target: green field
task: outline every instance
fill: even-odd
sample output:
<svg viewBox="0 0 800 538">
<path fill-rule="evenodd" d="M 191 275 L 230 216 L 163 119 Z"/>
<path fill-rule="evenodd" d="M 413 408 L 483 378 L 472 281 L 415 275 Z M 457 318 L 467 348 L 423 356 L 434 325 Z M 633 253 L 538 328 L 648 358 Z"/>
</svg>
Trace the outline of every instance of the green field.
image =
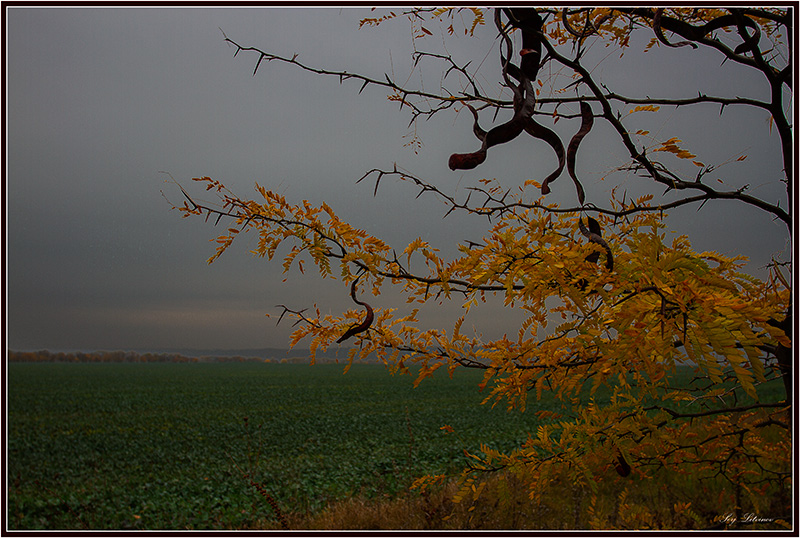
<svg viewBox="0 0 800 538">
<path fill-rule="evenodd" d="M 283 513 L 315 514 L 332 502 L 350 498 L 384 500 L 406 491 L 413 478 L 427 474 L 459 471 L 467 461 L 463 450 L 477 452 L 481 441 L 501 450 L 517 448 L 537 426 L 536 410 L 556 407 L 552 401 L 529 401 L 527 413 L 507 412 L 503 403 L 495 408 L 479 405 L 484 397 L 477 388 L 483 372 L 459 369 L 450 380 L 443 368 L 415 389 L 412 376 L 390 376 L 382 365 L 357 364 L 344 376 L 342 365 L 279 364 L 256 362 L 210 363 L 13 363 L 8 364 L 7 419 L 8 529 L 244 529 L 276 524 L 276 512 L 242 474 L 249 473 L 277 503 Z M 763 401 L 778 401 L 784 393 L 779 379 L 759 387 Z M 609 391 L 600 389 L 594 399 L 602 405 Z M 458 435 L 446 435 L 440 428 L 446 424 L 454 428 Z M 678 375 L 692 376 L 688 369 Z"/>
<path fill-rule="evenodd" d="M 451 381 L 443 371 L 414 389 L 412 376 L 390 376 L 381 365 L 357 364 L 344 376 L 342 365 L 319 365 L 248 363 L 150 364 L 45 364 L 13 363 L 8 366 L 8 438 L 9 528 L 27 529 L 138 528 L 245 528 L 275 517 L 271 508 L 245 480 L 240 473 L 250 471 L 285 511 L 316 511 L 332 500 L 356 494 L 372 497 L 396 493 L 421 474 L 460 469 L 465 461 L 463 448 L 476 450 L 480 442 L 491 440 L 497 449 L 518 446 L 534 426 L 534 413 L 507 413 L 504 407 L 478 406 L 483 397 L 476 388 L 482 372 L 458 370 Z M 439 428 L 446 424 L 454 427 L 459 436 L 445 435 Z"/>
</svg>

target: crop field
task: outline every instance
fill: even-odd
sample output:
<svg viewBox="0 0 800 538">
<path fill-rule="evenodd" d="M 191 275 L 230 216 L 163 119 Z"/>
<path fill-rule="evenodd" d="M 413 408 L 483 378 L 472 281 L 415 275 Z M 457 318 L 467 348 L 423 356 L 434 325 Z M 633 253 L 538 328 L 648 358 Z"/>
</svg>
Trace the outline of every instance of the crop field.
<svg viewBox="0 0 800 538">
<path fill-rule="evenodd" d="M 537 425 L 534 411 L 556 404 L 530 401 L 528 413 L 507 412 L 504 406 L 479 406 L 484 396 L 477 389 L 482 372 L 457 370 L 452 380 L 442 370 L 415 389 L 412 376 L 390 376 L 382 365 L 356 364 L 345 376 L 341 365 L 248 363 L 147 363 L 47 364 L 17 363 L 8 364 L 8 527 L 14 529 L 164 529 L 251 528 L 275 519 L 276 512 L 244 476 L 249 473 L 283 512 L 314 513 L 333 501 L 356 495 L 379 500 L 405 490 L 415 476 L 461 469 L 465 462 L 464 449 L 476 451 L 481 441 L 503 450 L 518 446 Z M 440 428 L 448 424 L 458 435 L 446 435 Z"/>
<path fill-rule="evenodd" d="M 502 407 L 478 406 L 483 397 L 478 391 L 479 371 L 457 371 L 451 381 L 444 372 L 413 389 L 411 376 L 390 376 L 382 365 L 356 364 L 345 376 L 341 365 L 241 363 L 159 364 L 9 364 L 8 384 L 9 434 L 8 438 L 9 528 L 95 529 L 100 528 L 244 528 L 274 516 L 271 508 L 241 475 L 249 472 L 285 511 L 314 511 L 331 501 L 357 493 L 370 497 L 392 494 L 408 486 L 413 476 L 456 469 L 464 463 L 463 448 L 476 449 L 480 441 L 495 440 L 497 448 L 510 448 L 522 442 L 533 425 L 534 414 L 509 413 Z M 439 428 L 446 424 L 454 427 L 459 436 L 445 435 Z"/>
</svg>

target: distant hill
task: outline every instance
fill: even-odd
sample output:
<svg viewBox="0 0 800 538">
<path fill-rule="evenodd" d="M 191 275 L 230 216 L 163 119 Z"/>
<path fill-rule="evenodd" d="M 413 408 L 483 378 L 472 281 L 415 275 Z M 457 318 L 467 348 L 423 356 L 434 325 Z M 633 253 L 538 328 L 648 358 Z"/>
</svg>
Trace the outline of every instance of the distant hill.
<svg viewBox="0 0 800 538">
<path fill-rule="evenodd" d="M 224 349 L 161 348 L 142 348 L 129 350 L 53 350 L 19 351 L 11 350 L 7 351 L 7 359 L 12 362 L 210 362 L 217 361 L 224 362 L 259 361 L 282 362 L 306 362 L 310 360 L 310 349 L 262 348 Z M 316 360 L 320 362 L 346 361 L 351 348 L 339 348 L 326 351 L 317 351 Z"/>
<path fill-rule="evenodd" d="M 269 359 L 273 360 L 307 358 L 311 355 L 308 348 L 303 349 L 271 348 L 242 348 L 238 349 L 228 348 L 205 349 L 187 348 L 143 348 L 131 350 L 140 353 L 151 353 L 178 354 L 190 357 L 239 357 Z M 350 348 L 342 348 L 338 349 L 330 349 L 324 352 L 320 350 L 317 351 L 317 358 L 346 359 Z"/>
</svg>

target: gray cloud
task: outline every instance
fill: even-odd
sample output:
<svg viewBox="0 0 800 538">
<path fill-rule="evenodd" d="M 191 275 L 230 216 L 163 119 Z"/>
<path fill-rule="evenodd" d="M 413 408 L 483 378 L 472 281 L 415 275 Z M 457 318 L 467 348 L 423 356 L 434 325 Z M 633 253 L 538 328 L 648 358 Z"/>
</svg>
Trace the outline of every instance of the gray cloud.
<svg viewBox="0 0 800 538">
<path fill-rule="evenodd" d="M 10 348 L 278 347 L 287 344 L 290 327 L 264 317 L 281 303 L 303 308 L 316 303 L 323 311 L 337 312 L 350 306 L 345 285 L 311 275 L 282 275 L 279 262 L 268 263 L 248 255 L 254 239 L 247 238 L 212 265 L 206 265 L 219 230 L 200 221 L 181 219 L 161 194 L 180 204 L 181 195 L 164 171 L 189 188 L 191 178 L 206 175 L 222 180 L 239 195 L 250 196 L 255 181 L 296 201 L 328 202 L 343 218 L 400 247 L 420 235 L 452 255 L 454 242 L 480 238 L 486 222 L 455 213 L 442 222 L 446 208 L 432 196 L 417 197 L 412 186 L 384 178 L 376 198 L 370 184 L 354 184 L 366 170 L 397 164 L 461 197 L 480 177 L 497 177 L 510 186 L 551 171 L 555 161 L 544 144 L 531 140 L 492 149 L 495 157 L 473 172 L 453 173 L 446 168 L 447 155 L 476 148 L 469 115 L 439 115 L 418 126 L 424 145 L 418 155 L 405 146 L 409 116 L 380 89 L 368 88 L 360 95 L 358 82 L 315 76 L 275 62 L 262 64 L 254 78 L 255 57 L 226 46 L 220 31 L 244 43 L 298 58 L 311 65 L 407 81 L 411 70 L 412 34 L 404 21 L 358 30 L 358 20 L 371 12 L 358 9 L 41 8 L 7 7 L 7 134 L 8 341 Z M 755 194 L 775 201 L 784 196 L 776 182 L 781 173 L 774 132 L 770 134 L 766 116 L 729 108 L 720 117 L 719 110 L 680 109 L 653 117 L 641 112 L 641 125 L 660 137 L 679 136 L 709 165 L 747 152 L 749 159 L 720 169 L 720 178 L 735 188 L 748 183 Z M 699 87 L 711 94 L 765 97 L 765 83 L 737 66 L 721 66 L 719 74 L 709 78 L 706 66 L 720 63 L 713 53 L 654 49 L 642 58 L 640 45 L 622 58 L 608 48 L 590 51 L 599 58 L 609 55 L 595 73 L 617 91 L 634 95 L 694 95 Z M 759 212 L 727 203 L 710 203 L 699 213 L 692 207 L 673 212 L 670 228 L 690 235 L 697 249 L 750 254 L 754 272 L 785 244 L 786 231 Z M 643 179 L 613 171 L 625 162 L 623 151 L 605 126 L 599 124 L 585 141 L 577 162 L 591 201 L 604 202 L 613 184 L 632 193 L 650 191 Z M 487 90 L 498 91 L 492 30 L 485 28 L 478 39 L 457 38 L 447 49 L 459 60 L 485 64 L 479 75 Z M 494 303 L 469 320 L 489 337 L 515 332 L 513 316 Z M 424 309 L 424 322 L 449 326 L 461 310 L 457 304 Z M 424 62 L 426 88 L 460 90 L 456 79 L 443 80 Z M 550 199 L 556 202 L 574 204 L 569 180 L 561 177 Z M 403 300 L 391 290 L 374 301 L 388 308 Z M 577 126 L 563 120 L 555 127 L 564 137 L 571 136 Z M 436 35 L 425 46 L 439 47 Z"/>
</svg>

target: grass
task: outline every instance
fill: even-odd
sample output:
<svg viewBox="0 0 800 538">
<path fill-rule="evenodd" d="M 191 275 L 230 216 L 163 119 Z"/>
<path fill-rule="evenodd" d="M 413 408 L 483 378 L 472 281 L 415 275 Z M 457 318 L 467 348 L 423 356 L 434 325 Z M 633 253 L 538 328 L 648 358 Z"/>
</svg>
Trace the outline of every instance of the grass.
<svg viewBox="0 0 800 538">
<path fill-rule="evenodd" d="M 406 488 L 419 475 L 461 470 L 465 462 L 464 449 L 476 451 L 479 444 L 488 440 L 499 450 L 517 447 L 537 425 L 533 411 L 555 406 L 554 402 L 529 402 L 528 413 L 507 413 L 504 407 L 478 406 L 484 395 L 476 390 L 482 372 L 459 369 L 451 380 L 441 371 L 414 390 L 411 376 L 390 377 L 380 365 L 355 364 L 346 376 L 341 365 L 239 363 L 149 364 L 47 364 L 13 363 L 8 365 L 8 527 L 12 529 L 177 529 L 320 528 L 568 528 L 586 526 L 588 499 L 568 483 L 555 486 L 552 503 L 533 506 L 513 486 L 513 476 L 495 477 L 486 497 L 486 505 L 472 512 L 451 502 L 454 483 L 422 496 Z M 451 425 L 459 436 L 445 435 L 439 427 Z M 605 492 L 613 500 L 619 491 Z"/>
<path fill-rule="evenodd" d="M 14 364 L 8 366 L 9 435 L 8 439 L 9 519 L 11 528 L 245 528 L 274 513 L 238 472 L 249 472 L 279 503 L 283 511 L 306 513 L 319 510 L 333 500 L 358 495 L 368 499 L 399 493 L 419 474 L 452 470 L 463 464 L 463 448 L 474 450 L 482 440 L 494 439 L 498 448 L 511 448 L 524 439 L 534 417 L 476 405 L 483 399 L 476 387 L 480 372 L 456 372 L 452 381 L 442 374 L 413 390 L 410 376 L 390 377 L 380 365 L 356 364 L 346 376 L 339 365 L 301 365 L 250 363 L 216 364 Z M 455 427 L 465 447 L 438 429 L 445 424 Z"/>
</svg>

